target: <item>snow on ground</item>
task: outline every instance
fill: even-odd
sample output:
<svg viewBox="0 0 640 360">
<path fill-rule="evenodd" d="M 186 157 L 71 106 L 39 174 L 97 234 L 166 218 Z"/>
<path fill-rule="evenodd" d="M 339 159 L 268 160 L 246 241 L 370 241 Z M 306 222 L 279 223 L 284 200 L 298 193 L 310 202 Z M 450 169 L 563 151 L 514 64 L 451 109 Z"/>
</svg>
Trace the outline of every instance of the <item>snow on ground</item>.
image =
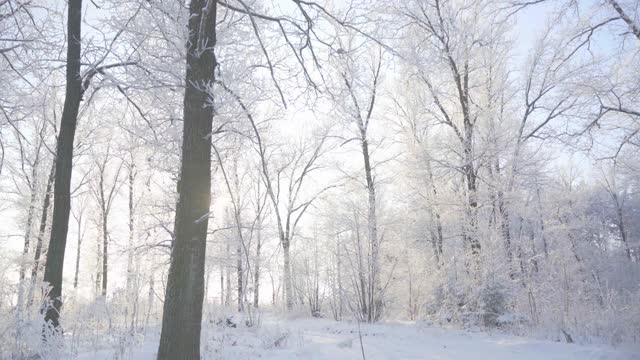
<svg viewBox="0 0 640 360">
<path fill-rule="evenodd" d="M 366 360 L 385 359 L 493 359 L 497 360 L 528 359 L 550 360 L 555 359 L 597 360 L 612 359 L 640 359 L 640 347 L 619 349 L 603 346 L 570 344 L 532 339 L 501 334 L 493 334 L 419 326 L 411 324 L 385 323 L 373 325 L 361 324 L 361 333 Z M 357 323 L 315 319 L 279 320 L 269 319 L 263 321 L 259 328 L 232 328 L 220 326 L 203 327 L 202 342 L 202 355 L 204 359 L 310 359 L 325 360 L 362 359 Z M 159 335 L 155 333 L 146 337 L 144 342 L 126 354 L 126 359 L 155 359 Z M 114 359 L 115 350 L 102 350 L 81 353 L 78 359 Z"/>
</svg>

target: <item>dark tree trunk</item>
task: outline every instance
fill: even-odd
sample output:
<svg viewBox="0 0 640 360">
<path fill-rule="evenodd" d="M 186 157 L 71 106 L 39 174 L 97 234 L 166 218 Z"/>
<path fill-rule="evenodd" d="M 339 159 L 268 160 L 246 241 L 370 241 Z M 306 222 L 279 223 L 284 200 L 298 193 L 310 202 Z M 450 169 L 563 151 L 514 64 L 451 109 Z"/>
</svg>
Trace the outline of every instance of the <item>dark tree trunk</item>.
<svg viewBox="0 0 640 360">
<path fill-rule="evenodd" d="M 18 285 L 17 313 L 18 321 L 21 321 L 22 315 L 22 310 L 25 303 L 25 280 L 27 269 L 27 264 L 26 264 L 31 244 L 32 229 L 36 210 L 35 206 L 37 199 L 37 160 L 38 154 L 33 164 L 32 179 L 30 183 L 31 193 L 28 211 L 24 240 L 22 257 L 19 266 L 19 279 L 20 281 Z M 32 278 L 30 282 L 34 282 Z M 28 293 L 27 298 L 30 296 Z"/>
<path fill-rule="evenodd" d="M 22 306 L 24 284 L 22 283 L 26 276 L 27 269 L 27 265 L 26 263 L 31 245 L 32 230 L 35 219 L 38 186 L 39 182 L 38 176 L 38 172 L 40 165 L 40 157 L 42 144 L 42 140 L 40 140 L 37 147 L 35 157 L 32 164 L 31 179 L 27 178 L 27 182 L 29 186 L 31 194 L 28 210 L 22 260 L 20 264 L 19 278 L 21 282 L 19 296 L 19 306 Z M 21 157 L 24 165 L 24 151 L 20 142 Z"/>
<path fill-rule="evenodd" d="M 45 321 L 50 321 L 55 328 L 59 327 L 59 316 L 62 304 L 61 298 L 62 292 L 62 277 L 70 208 L 70 188 L 74 140 L 78 113 L 82 91 L 82 86 L 80 73 L 81 61 L 81 22 L 82 0 L 68 0 L 67 40 L 66 85 L 65 99 L 57 145 L 55 172 L 54 205 L 51 233 L 44 276 L 44 281 L 48 283 L 51 288 L 47 295 L 53 306 L 46 309 Z"/>
<path fill-rule="evenodd" d="M 44 237 L 46 230 L 52 189 L 55 177 L 55 159 L 51 166 L 44 197 L 39 229 L 34 254 L 34 261 L 31 274 L 31 286 L 29 298 L 29 304 L 31 305 L 33 298 L 33 293 L 39 270 L 39 266 L 43 248 Z"/>
<path fill-rule="evenodd" d="M 192 0 L 190 4 L 189 33 L 186 64 L 186 75 L 184 101 L 184 121 L 182 147 L 182 157 L 178 190 L 179 197 L 176 209 L 175 232 L 163 311 L 163 317 L 158 359 L 200 359 L 200 336 L 204 290 L 205 257 L 207 232 L 211 192 L 211 138 L 213 109 L 209 102 L 208 90 L 214 83 L 214 70 L 216 63 L 213 49 L 216 41 L 216 1 Z"/>
<path fill-rule="evenodd" d="M 368 289 L 368 305 L 367 322 L 373 322 L 378 320 L 382 312 L 382 290 L 380 278 L 379 257 L 379 242 L 377 228 L 376 201 L 376 192 L 369 152 L 367 136 L 364 130 L 361 133 L 361 143 L 367 189 L 368 197 L 368 235 L 370 244 L 371 260 Z M 359 128 L 364 129 L 363 124 Z"/>
</svg>

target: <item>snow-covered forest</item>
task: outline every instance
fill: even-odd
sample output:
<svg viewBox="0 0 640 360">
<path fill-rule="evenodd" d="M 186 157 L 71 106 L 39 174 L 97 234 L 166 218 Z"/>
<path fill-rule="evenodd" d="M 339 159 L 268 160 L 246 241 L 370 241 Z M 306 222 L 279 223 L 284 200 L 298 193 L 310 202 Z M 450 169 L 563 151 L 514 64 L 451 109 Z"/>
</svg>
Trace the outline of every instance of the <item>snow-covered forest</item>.
<svg viewBox="0 0 640 360">
<path fill-rule="evenodd" d="M 0 359 L 248 359 L 252 358 L 347 359 L 515 359 L 640 359 L 640 0 L 276 0 L 0 0 Z"/>
</svg>

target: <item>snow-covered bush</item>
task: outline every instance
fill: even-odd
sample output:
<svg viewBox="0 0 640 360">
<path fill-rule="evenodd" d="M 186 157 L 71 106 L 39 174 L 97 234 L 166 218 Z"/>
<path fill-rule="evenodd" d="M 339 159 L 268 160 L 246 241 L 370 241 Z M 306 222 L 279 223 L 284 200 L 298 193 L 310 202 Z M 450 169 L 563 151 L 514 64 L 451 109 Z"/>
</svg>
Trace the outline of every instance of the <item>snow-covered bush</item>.
<svg viewBox="0 0 640 360">
<path fill-rule="evenodd" d="M 508 313 L 508 297 L 509 295 L 505 286 L 501 283 L 493 279 L 486 282 L 480 290 L 477 308 L 477 311 L 484 327 L 497 327 L 502 322 L 497 319 Z"/>
</svg>

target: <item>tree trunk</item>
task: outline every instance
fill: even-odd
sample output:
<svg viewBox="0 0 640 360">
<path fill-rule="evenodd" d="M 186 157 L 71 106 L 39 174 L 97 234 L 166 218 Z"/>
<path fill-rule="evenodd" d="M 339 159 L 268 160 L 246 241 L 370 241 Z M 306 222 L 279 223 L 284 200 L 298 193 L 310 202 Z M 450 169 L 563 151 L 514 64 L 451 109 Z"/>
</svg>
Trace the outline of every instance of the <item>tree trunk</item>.
<svg viewBox="0 0 640 360">
<path fill-rule="evenodd" d="M 176 207 L 175 232 L 164 305 L 161 335 L 158 355 L 158 359 L 200 359 L 200 336 L 204 290 L 204 283 L 206 240 L 211 196 L 211 139 L 213 108 L 209 103 L 209 90 L 214 83 L 216 62 L 213 50 L 216 42 L 216 1 L 192 0 L 190 4 L 189 33 L 186 64 L 186 75 L 184 101 L 184 120 L 182 146 L 182 157 L 178 189 L 178 202 Z"/>
<path fill-rule="evenodd" d="M 31 276 L 31 284 L 29 298 L 29 304 L 31 304 L 33 300 L 33 294 L 39 270 L 39 265 L 43 247 L 43 243 L 46 230 L 52 189 L 55 177 L 55 159 L 51 166 L 44 197 L 39 230 L 34 253 L 34 261 Z"/>
<path fill-rule="evenodd" d="M 19 265 L 19 277 L 17 306 L 17 310 L 16 314 L 19 322 L 22 320 L 22 312 L 25 301 L 25 280 L 27 268 L 27 264 L 26 263 L 30 247 L 30 243 L 34 217 L 35 215 L 35 205 L 37 198 L 36 193 L 37 195 L 36 183 L 37 173 L 34 162 L 34 167 L 32 180 L 30 201 L 28 211 L 23 251 L 22 258 Z M 27 294 L 27 301 L 29 297 L 29 294 Z M 33 282 L 32 278 L 31 282 Z"/>
<path fill-rule="evenodd" d="M 543 216 L 542 203 L 540 194 L 540 190 L 539 186 L 536 186 L 537 208 L 537 212 L 539 225 L 540 237 L 542 241 L 543 245 L 543 251 L 546 259 L 549 257 L 549 251 L 545 233 L 544 221 Z"/>
<path fill-rule="evenodd" d="M 225 257 L 223 261 L 225 262 L 224 269 L 226 273 L 226 278 L 225 285 L 226 291 L 225 295 L 224 306 L 227 307 L 231 306 L 232 296 L 231 297 L 232 292 L 231 277 L 231 267 L 226 262 L 231 253 L 230 246 L 227 242 L 226 247 Z"/>
<path fill-rule="evenodd" d="M 101 261 L 103 260 L 102 253 L 102 248 L 101 244 L 102 240 L 101 238 L 97 238 L 96 241 L 96 271 L 95 294 L 96 298 L 99 296 L 101 287 L 102 279 L 102 270 Z"/>
<path fill-rule="evenodd" d="M 101 295 L 106 298 L 107 292 L 108 270 L 108 213 L 103 210 L 102 219 L 102 278 Z"/>
<path fill-rule="evenodd" d="M 368 234 L 371 252 L 371 259 L 369 279 L 369 289 L 367 321 L 372 322 L 378 320 L 382 312 L 382 290 L 380 278 L 379 251 L 379 242 L 377 228 L 376 201 L 376 191 L 373 177 L 367 138 L 363 131 L 361 140 L 365 174 L 368 196 Z M 365 129 L 362 125 L 360 129 Z"/>
<path fill-rule="evenodd" d="M 129 227 L 129 233 L 127 257 L 127 270 L 126 285 L 127 307 L 131 309 L 131 321 L 130 332 L 133 334 L 138 311 L 138 273 L 139 265 L 134 270 L 134 238 L 135 234 L 134 189 L 136 172 L 132 154 L 131 159 L 131 163 L 129 167 L 128 186 L 129 184 L 129 197 L 128 201 L 129 219 L 128 223 Z"/>
<path fill-rule="evenodd" d="M 366 320 L 370 316 L 369 303 L 368 301 L 369 297 L 368 291 L 370 288 L 368 285 L 366 274 L 366 270 L 363 262 L 363 258 L 364 258 L 362 249 L 360 232 L 359 228 L 359 224 L 357 220 L 357 214 L 354 210 L 355 228 L 355 236 L 357 255 L 358 277 L 359 289 L 356 286 L 356 292 L 359 290 L 360 316 L 362 320 Z M 370 282 L 370 275 L 369 277 L 369 284 Z"/>
<path fill-rule="evenodd" d="M 261 232 L 262 222 L 259 214 L 256 223 L 257 227 L 256 240 L 257 241 L 256 248 L 256 257 L 254 267 L 255 265 L 254 274 L 254 295 L 253 304 L 255 308 L 259 308 L 259 300 L 260 278 L 260 262 L 262 242 L 261 236 Z"/>
<path fill-rule="evenodd" d="M 239 312 L 242 312 L 244 310 L 243 293 L 243 279 L 244 275 L 242 257 L 242 247 L 238 243 L 236 251 L 236 261 L 237 267 L 236 265 L 237 275 L 237 307 Z M 238 238 L 238 242 L 242 241 Z"/>
<path fill-rule="evenodd" d="M 135 294 L 133 287 L 135 274 L 133 266 L 134 260 L 134 211 L 134 195 L 135 173 L 135 166 L 132 161 L 129 171 L 129 200 L 128 208 L 129 212 L 129 219 L 128 223 L 129 227 L 129 239 L 127 257 L 127 273 L 126 284 L 127 296 L 131 297 L 133 296 L 137 296 L 137 291 Z"/>
<path fill-rule="evenodd" d="M 338 318 L 335 320 L 341 320 L 342 318 L 344 305 L 343 302 L 343 296 L 342 273 L 342 258 L 340 248 L 341 243 L 338 235 L 336 238 L 336 265 L 338 293 L 338 313 L 337 311 Z"/>
<path fill-rule="evenodd" d="M 74 281 L 73 285 L 74 289 L 77 289 L 78 283 L 79 272 L 80 256 L 81 252 L 82 234 L 82 220 L 83 216 L 82 212 L 78 215 L 77 224 L 77 246 L 76 257 L 74 277 Z"/>
<path fill-rule="evenodd" d="M 231 280 L 231 266 L 228 265 L 230 264 L 225 264 L 231 253 L 230 246 L 227 242 L 226 247 L 225 257 L 223 261 L 225 262 L 224 269 L 223 269 L 226 273 L 226 277 L 225 286 L 226 290 L 224 304 L 225 307 L 229 307 L 231 304 L 232 299 L 231 298 L 232 291 Z"/>
<path fill-rule="evenodd" d="M 282 239 L 281 243 L 283 248 L 284 268 L 284 290 L 286 305 L 287 310 L 293 310 L 293 295 L 292 276 L 291 272 L 290 251 L 290 244 L 288 239 Z"/>
<path fill-rule="evenodd" d="M 513 255 L 511 243 L 510 224 L 510 215 L 506 204 L 504 191 L 500 182 L 501 168 L 499 159 L 496 159 L 495 164 L 496 181 L 495 182 L 498 189 L 497 194 L 498 212 L 500 216 L 500 233 L 504 242 L 505 251 L 507 255 L 507 259 L 511 265 L 513 259 Z M 511 192 L 513 186 L 512 184 L 515 171 L 513 171 L 510 178 L 507 190 Z M 517 155 L 516 154 L 513 161 L 516 161 Z"/>
<path fill-rule="evenodd" d="M 40 164 L 40 158 L 42 143 L 42 139 L 39 139 L 35 157 L 32 164 L 31 181 L 27 177 L 27 182 L 29 186 L 31 193 L 27 215 L 26 227 L 24 240 L 23 255 L 20 265 L 19 276 L 20 281 L 19 298 L 19 302 L 18 306 L 23 306 L 23 300 L 24 280 L 26 276 L 27 268 L 26 262 L 31 245 L 31 241 L 33 226 L 36 210 L 37 195 L 39 182 L 38 176 L 38 172 Z M 20 146 L 21 153 L 24 151 L 21 144 Z M 23 166 L 24 164 L 24 156 L 22 156 L 23 160 Z"/>
<path fill-rule="evenodd" d="M 48 283 L 51 288 L 47 296 L 53 305 L 46 309 L 45 321 L 50 321 L 53 327 L 59 328 L 59 316 L 62 304 L 62 275 L 67 236 L 70 207 L 70 189 L 74 140 L 79 107 L 81 99 L 82 87 L 80 71 L 81 61 L 81 22 L 82 0 L 68 0 L 67 36 L 66 89 L 60 128 L 57 144 L 55 172 L 54 208 L 53 212 L 51 234 L 44 276 L 44 281 Z"/>
<path fill-rule="evenodd" d="M 225 296 L 224 298 L 225 293 L 224 272 L 225 268 L 222 262 L 221 261 L 220 268 L 220 304 L 221 306 L 225 306 Z"/>
<path fill-rule="evenodd" d="M 431 240 L 437 264 L 436 265 L 439 270 L 442 263 L 443 251 L 443 232 L 440 212 L 436 207 L 435 202 L 437 198 L 437 190 L 434 179 L 430 159 L 426 159 L 426 163 L 427 175 L 430 187 L 429 196 L 428 196 L 431 220 L 435 223 L 436 231 L 431 231 Z"/>
<path fill-rule="evenodd" d="M 629 260 L 633 262 L 633 257 L 628 243 L 627 234 L 625 228 L 624 218 L 622 205 L 618 198 L 618 196 L 615 192 L 615 190 L 611 191 L 616 209 L 617 221 L 617 225 L 620 235 L 621 241 L 623 242 L 626 254 Z"/>
<path fill-rule="evenodd" d="M 464 160 L 463 171 L 466 183 L 467 197 L 467 228 L 465 232 L 466 241 L 470 248 L 472 256 L 476 259 L 480 255 L 481 247 L 479 240 L 477 238 L 477 210 L 478 206 L 477 199 L 477 178 L 473 167 L 472 138 L 472 129 L 470 125 L 465 127 L 467 132 L 464 144 Z"/>
<path fill-rule="evenodd" d="M 19 277 L 21 282 L 25 279 L 27 266 L 25 262 L 27 261 L 27 256 L 29 252 L 32 229 L 33 225 L 33 221 L 35 216 L 35 205 L 37 197 L 36 181 L 33 179 L 34 183 L 32 187 L 27 217 L 26 228 L 24 239 L 23 254 L 22 259 L 20 264 Z M 37 175 L 34 170 L 34 175 L 38 176 Z"/>
</svg>

